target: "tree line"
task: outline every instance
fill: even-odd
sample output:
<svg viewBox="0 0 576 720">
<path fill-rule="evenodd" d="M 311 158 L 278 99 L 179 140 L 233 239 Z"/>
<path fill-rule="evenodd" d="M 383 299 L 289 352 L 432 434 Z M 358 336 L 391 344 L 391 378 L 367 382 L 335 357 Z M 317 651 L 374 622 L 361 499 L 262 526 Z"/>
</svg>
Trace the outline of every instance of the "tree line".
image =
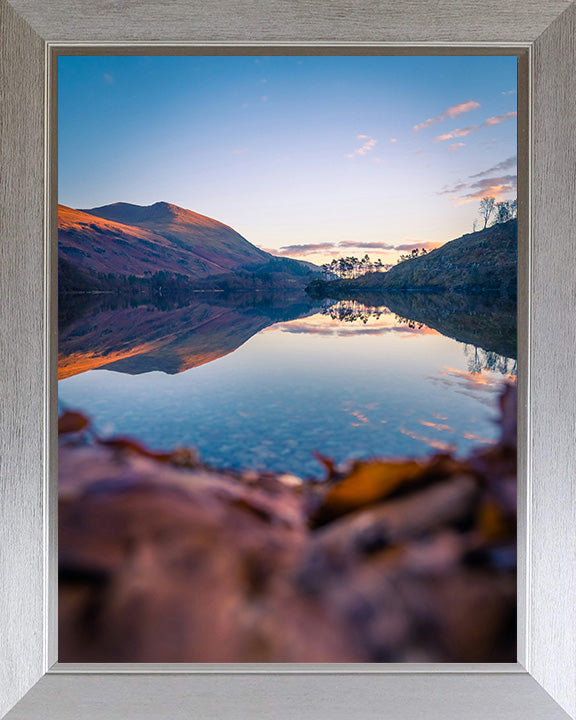
<svg viewBox="0 0 576 720">
<path fill-rule="evenodd" d="M 393 265 L 383 263 L 381 259 L 371 260 L 368 254 L 361 258 L 352 256 L 332 259 L 330 263 L 324 263 L 321 267 L 324 277 L 328 279 L 334 275 L 340 278 L 351 279 L 355 279 L 362 275 L 372 272 L 384 272 L 390 269 Z"/>
</svg>

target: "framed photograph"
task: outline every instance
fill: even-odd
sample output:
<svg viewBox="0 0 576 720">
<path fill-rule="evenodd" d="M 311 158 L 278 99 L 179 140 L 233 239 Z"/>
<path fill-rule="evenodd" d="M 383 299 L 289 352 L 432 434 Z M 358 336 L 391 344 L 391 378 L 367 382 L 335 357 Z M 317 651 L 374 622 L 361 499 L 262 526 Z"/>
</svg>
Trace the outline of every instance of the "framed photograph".
<svg viewBox="0 0 576 720">
<path fill-rule="evenodd" d="M 260 32 L 256 6 L 223 7 L 216 17 L 200 7 L 161 3 L 98 14 L 98 6 L 60 0 L 49 7 L 1 0 L 1 187 L 3 363 L 2 555 L 0 712 L 10 717 L 174 717 L 375 716 L 392 709 L 396 717 L 576 718 L 574 512 L 572 305 L 576 267 L 566 244 L 574 229 L 576 8 L 565 1 L 542 8 L 518 2 L 484 11 L 457 1 L 443 9 L 432 32 L 427 4 L 373 8 L 319 7 L 296 16 L 282 7 Z"/>
</svg>

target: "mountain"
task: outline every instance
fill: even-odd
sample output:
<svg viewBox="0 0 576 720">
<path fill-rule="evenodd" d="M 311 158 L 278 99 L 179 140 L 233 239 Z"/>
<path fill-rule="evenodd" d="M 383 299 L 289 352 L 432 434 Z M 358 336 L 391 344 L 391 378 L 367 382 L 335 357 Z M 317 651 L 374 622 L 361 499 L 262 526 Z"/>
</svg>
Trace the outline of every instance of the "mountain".
<svg viewBox="0 0 576 720">
<path fill-rule="evenodd" d="M 356 279 L 327 282 L 316 280 L 309 286 L 311 293 L 338 297 L 353 290 L 390 292 L 397 291 L 448 291 L 472 294 L 497 293 L 511 297 L 516 296 L 517 268 L 517 220 L 513 220 L 495 225 L 480 231 L 462 236 L 422 256 L 404 261 L 384 273 L 370 273 Z"/>
<path fill-rule="evenodd" d="M 83 211 L 73 209 L 59 205 L 58 225 L 59 257 L 73 265 L 79 270 L 117 274 L 132 274 L 138 276 L 163 270 L 202 277 L 208 274 L 208 267 L 205 261 L 189 249 L 182 248 L 171 240 L 146 228 L 100 218 Z"/>
<path fill-rule="evenodd" d="M 204 287 L 209 278 L 231 281 L 243 274 L 275 275 L 268 279 L 277 284 L 289 283 L 310 276 L 319 269 L 310 264 L 287 258 L 276 257 L 256 247 L 230 227 L 210 218 L 165 202 L 159 202 L 149 206 L 140 206 L 126 203 L 119 203 L 90 209 L 76 210 L 60 205 L 58 227 L 60 288 L 64 290 L 85 290 L 119 288 L 108 278 L 103 278 L 102 274 L 123 278 L 132 276 L 132 282 L 164 272 Z"/>
<path fill-rule="evenodd" d="M 142 229 L 154 233 L 167 239 L 177 248 L 189 252 L 202 263 L 206 274 L 213 274 L 227 272 L 235 269 L 265 263 L 270 258 L 269 254 L 257 248 L 230 227 L 210 218 L 165 202 L 159 202 L 149 206 L 141 206 L 125 203 L 118 203 L 82 211 L 93 216 Z"/>
</svg>

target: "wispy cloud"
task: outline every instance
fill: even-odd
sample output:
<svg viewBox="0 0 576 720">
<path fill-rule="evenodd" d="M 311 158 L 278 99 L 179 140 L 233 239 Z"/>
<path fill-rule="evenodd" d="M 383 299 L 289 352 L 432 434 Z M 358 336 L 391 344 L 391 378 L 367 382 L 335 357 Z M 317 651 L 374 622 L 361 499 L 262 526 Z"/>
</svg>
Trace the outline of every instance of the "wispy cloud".
<svg viewBox="0 0 576 720">
<path fill-rule="evenodd" d="M 347 158 L 353 158 L 356 156 L 363 156 L 372 151 L 374 147 L 378 141 L 371 137 L 367 135 L 357 135 L 356 139 L 363 141 L 362 145 L 354 150 L 353 152 L 346 155 Z"/>
<path fill-rule="evenodd" d="M 435 249 L 440 243 L 425 240 L 411 239 L 406 239 L 403 243 L 395 245 L 382 241 L 342 241 L 334 243 L 328 242 L 317 243 L 297 244 L 284 246 L 279 249 L 268 248 L 259 246 L 262 249 L 275 255 L 293 257 L 304 257 L 316 254 L 339 254 L 343 251 L 355 250 L 361 253 L 372 251 L 410 251 L 417 248 Z"/>
<path fill-rule="evenodd" d="M 450 200 L 460 205 L 487 197 L 492 197 L 498 200 L 504 196 L 509 195 L 517 190 L 517 175 L 512 173 L 495 175 L 500 171 L 515 168 L 516 162 L 516 156 L 514 155 L 487 169 L 469 176 L 466 181 L 459 180 L 455 185 L 446 187 L 436 193 L 439 195 L 451 195 Z"/>
<path fill-rule="evenodd" d="M 470 178 L 476 178 L 491 174 L 492 173 L 499 172 L 513 168 L 516 168 L 517 156 L 513 155 L 500 162 L 493 166 L 485 170 L 475 174 L 471 175 L 470 174 Z"/>
<path fill-rule="evenodd" d="M 396 143 L 398 141 L 397 138 L 390 138 L 389 141 L 391 143 Z"/>
<path fill-rule="evenodd" d="M 238 155 L 241 154 L 248 152 L 248 148 L 244 147 L 245 148 L 237 148 L 232 150 L 232 154 Z"/>
<path fill-rule="evenodd" d="M 425 121 L 414 126 L 414 131 L 422 130 L 447 119 L 452 119 L 462 114 L 476 109 L 480 107 L 480 103 L 470 100 L 469 101 L 455 105 L 447 109 L 437 116 L 430 118 Z"/>
<path fill-rule="evenodd" d="M 113 84 L 115 80 L 114 76 L 113 75 L 108 73 L 104 73 L 103 76 L 104 81 L 108 84 Z"/>
<path fill-rule="evenodd" d="M 503 91 L 502 90 L 501 95 L 511 95 L 516 94 L 517 91 L 515 89 L 511 89 L 513 90 Z"/>
<path fill-rule="evenodd" d="M 511 111 L 502 115 L 492 117 L 485 120 L 482 126 L 492 126 L 506 121 L 516 117 L 518 113 L 515 111 Z"/>
<path fill-rule="evenodd" d="M 294 256 L 292 255 L 304 256 L 325 251 L 333 250 L 338 246 L 333 243 L 326 242 L 322 243 L 317 243 L 299 244 L 284 246 L 279 249 L 268 249 L 268 251 L 276 255 L 287 256 Z"/>
<path fill-rule="evenodd" d="M 353 241 L 341 241 L 335 247 L 342 248 L 358 248 L 387 250 L 391 250 L 395 249 L 395 246 L 384 242 L 363 242 L 361 243 Z"/>
<path fill-rule="evenodd" d="M 465 146 L 465 143 L 459 142 L 458 143 L 454 143 L 448 146 L 448 150 L 453 151 L 455 151 Z"/>
<path fill-rule="evenodd" d="M 451 187 L 445 187 L 441 190 L 436 193 L 438 195 L 443 195 L 452 194 L 460 192 L 464 190 L 468 187 L 467 183 L 460 181 L 455 185 Z"/>
<path fill-rule="evenodd" d="M 501 115 L 488 118 L 479 125 L 474 125 L 456 129 L 448 133 L 438 136 L 434 140 L 434 142 L 439 142 L 466 136 L 485 127 L 490 127 L 515 118 L 517 115 L 517 111 L 512 111 Z"/>
</svg>

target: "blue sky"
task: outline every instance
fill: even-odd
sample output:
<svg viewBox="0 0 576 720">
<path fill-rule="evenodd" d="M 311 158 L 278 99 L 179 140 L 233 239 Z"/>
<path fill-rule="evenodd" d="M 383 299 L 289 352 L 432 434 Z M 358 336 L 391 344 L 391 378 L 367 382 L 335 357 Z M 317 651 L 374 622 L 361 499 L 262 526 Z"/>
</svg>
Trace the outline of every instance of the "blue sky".
<svg viewBox="0 0 576 720">
<path fill-rule="evenodd" d="M 59 57 L 59 202 L 72 207 L 87 208 L 120 201 L 146 205 L 164 200 L 209 216 L 233 227 L 250 241 L 274 252 L 321 262 L 333 256 L 366 253 L 392 262 L 402 250 L 415 245 L 432 247 L 470 231 L 483 194 L 507 200 L 516 196 L 516 57 L 470 57 L 300 57 L 144 57 Z"/>
</svg>

